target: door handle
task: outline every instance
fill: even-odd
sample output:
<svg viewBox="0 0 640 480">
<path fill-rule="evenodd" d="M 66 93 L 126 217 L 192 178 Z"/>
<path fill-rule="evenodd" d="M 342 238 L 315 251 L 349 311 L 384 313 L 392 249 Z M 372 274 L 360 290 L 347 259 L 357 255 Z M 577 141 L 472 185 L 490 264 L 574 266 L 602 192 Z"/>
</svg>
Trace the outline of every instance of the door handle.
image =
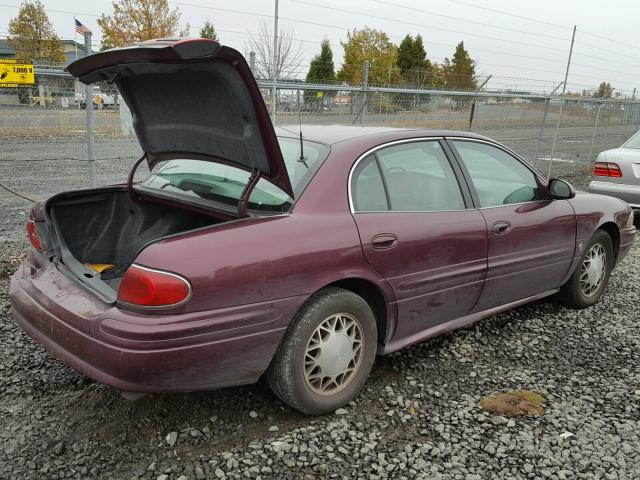
<svg viewBox="0 0 640 480">
<path fill-rule="evenodd" d="M 397 235 L 388 233 L 384 233 L 382 234 L 377 234 L 371 238 L 371 247 L 376 250 L 384 250 L 392 248 L 398 244 L 398 239 Z"/>
<path fill-rule="evenodd" d="M 493 224 L 492 228 L 492 232 L 498 235 L 506 234 L 506 233 L 510 232 L 512 228 L 512 224 L 510 222 L 506 221 L 498 221 Z"/>
</svg>

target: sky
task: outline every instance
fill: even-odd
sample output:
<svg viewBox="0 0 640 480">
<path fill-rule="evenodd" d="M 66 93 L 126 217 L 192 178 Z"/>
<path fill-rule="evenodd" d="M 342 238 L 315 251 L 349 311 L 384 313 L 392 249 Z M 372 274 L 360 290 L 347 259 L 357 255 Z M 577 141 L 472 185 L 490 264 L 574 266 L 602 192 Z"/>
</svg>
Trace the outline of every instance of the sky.
<svg viewBox="0 0 640 480">
<path fill-rule="evenodd" d="M 340 41 L 345 39 L 347 30 L 366 26 L 380 29 L 388 34 L 392 42 L 399 43 L 406 34 L 421 34 L 430 60 L 440 63 L 445 57 L 451 57 L 457 43 L 462 41 L 477 63 L 476 72 L 481 77 L 492 75 L 487 88 L 516 88 L 546 93 L 563 80 L 570 48 L 573 25 L 577 27 L 572 63 L 569 73 L 568 91 L 594 90 L 601 81 L 609 81 L 617 92 L 630 96 L 636 86 L 640 97 L 640 40 L 637 35 L 640 20 L 640 2 L 629 0 L 610 0 L 605 3 L 588 0 L 540 0 L 534 1 L 504 0 L 279 0 L 279 27 L 291 31 L 301 55 L 296 75 L 304 79 L 310 61 L 319 50 L 323 38 L 329 39 L 337 69 L 343 61 Z M 266 22 L 272 29 L 275 0 L 180 0 L 168 2 L 172 8 L 180 8 L 182 23 L 191 25 L 191 36 L 196 36 L 206 18 L 213 22 L 222 43 L 246 53 L 248 36 L 256 33 L 260 22 Z M 73 14 L 94 33 L 94 43 L 99 47 L 100 31 L 95 19 L 102 13 L 112 13 L 110 0 L 42 0 L 59 37 L 74 39 Z M 17 14 L 20 0 L 3 0 L 0 4 L 0 37 L 7 34 L 9 20 Z"/>
</svg>

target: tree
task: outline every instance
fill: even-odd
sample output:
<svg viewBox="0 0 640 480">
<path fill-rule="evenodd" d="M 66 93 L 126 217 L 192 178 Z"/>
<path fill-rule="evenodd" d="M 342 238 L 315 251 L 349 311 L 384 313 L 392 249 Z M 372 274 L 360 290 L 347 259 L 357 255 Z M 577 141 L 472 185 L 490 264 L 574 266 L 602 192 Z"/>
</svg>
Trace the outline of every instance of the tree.
<svg viewBox="0 0 640 480">
<path fill-rule="evenodd" d="M 445 58 L 442 66 L 447 88 L 454 90 L 464 90 L 468 91 L 475 90 L 477 86 L 475 76 L 475 61 L 470 56 L 468 52 L 464 47 L 464 43 L 460 42 L 457 46 L 452 59 Z"/>
<path fill-rule="evenodd" d="M 604 82 L 604 81 L 599 84 L 598 88 L 594 94 L 593 96 L 597 98 L 611 98 L 614 89 L 609 82 Z"/>
<path fill-rule="evenodd" d="M 154 38 L 179 37 L 189 36 L 189 24 L 181 29 L 180 22 L 181 15 L 178 8 L 170 10 L 167 0 L 114 0 L 112 4 L 114 10 L 112 15 L 103 15 L 96 21 L 102 30 L 102 50 L 129 45 Z"/>
<path fill-rule="evenodd" d="M 293 30 L 289 28 L 281 28 L 278 32 L 276 51 L 276 59 L 274 62 L 273 39 L 273 35 L 270 31 L 266 23 L 260 22 L 257 33 L 248 35 L 249 40 L 245 44 L 245 50 L 249 52 L 253 51 L 256 55 L 256 62 L 254 74 L 257 78 L 264 78 L 273 79 L 274 67 L 276 79 L 280 79 L 290 76 L 294 76 L 299 66 L 301 58 L 301 45 L 295 46 L 293 38 Z"/>
<path fill-rule="evenodd" d="M 328 39 L 324 39 L 321 44 L 321 49 L 319 54 L 313 57 L 310 63 L 310 67 L 305 80 L 308 83 L 334 83 L 336 78 L 334 67 L 332 50 Z M 305 103 L 309 103 L 315 99 L 321 99 L 329 95 L 330 91 L 318 90 L 319 91 L 306 90 L 304 95 Z"/>
<path fill-rule="evenodd" d="M 411 35 L 407 35 L 400 44 L 398 49 L 397 64 L 403 79 L 406 84 L 419 88 L 432 84 L 433 68 L 431 62 L 427 59 L 427 55 L 421 35 L 417 35 L 414 40 Z"/>
<path fill-rule="evenodd" d="M 368 83 L 374 85 L 390 84 L 400 79 L 400 72 L 397 64 L 398 52 L 398 47 L 391 43 L 387 34 L 380 30 L 365 27 L 361 30 L 348 31 L 346 43 L 341 41 L 344 52 L 344 61 L 342 67 L 336 76 L 338 80 L 347 82 L 353 85 L 358 85 L 362 83 L 364 62 L 369 61 L 369 68 Z"/>
<path fill-rule="evenodd" d="M 63 62 L 65 58 L 60 40 L 55 32 L 40 0 L 25 0 L 21 5 L 17 16 L 10 21 L 8 26 L 9 36 L 7 40 L 7 45 L 16 52 L 16 59 L 22 61 L 56 63 Z"/>
<path fill-rule="evenodd" d="M 213 24 L 207 19 L 202 27 L 199 32 L 200 39 L 201 38 L 205 38 L 213 40 L 218 41 L 218 37 Z"/>
</svg>

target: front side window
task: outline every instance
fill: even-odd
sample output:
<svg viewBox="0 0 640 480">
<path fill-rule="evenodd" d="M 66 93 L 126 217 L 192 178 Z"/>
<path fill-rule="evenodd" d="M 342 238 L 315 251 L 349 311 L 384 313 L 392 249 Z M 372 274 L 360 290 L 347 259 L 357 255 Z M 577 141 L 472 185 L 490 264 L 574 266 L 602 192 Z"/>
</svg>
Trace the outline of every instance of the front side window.
<svg viewBox="0 0 640 480">
<path fill-rule="evenodd" d="M 481 207 L 490 207 L 534 201 L 542 198 L 534 173 L 516 158 L 501 149 L 487 144 L 470 141 L 454 140 L 452 142 L 469 174 L 479 198 Z"/>
<path fill-rule="evenodd" d="M 204 201 L 218 202 L 236 206 L 251 174 L 239 168 L 213 162 L 186 158 L 170 160 L 157 165 L 152 174 L 141 183 L 141 187 L 182 195 Z M 304 158 L 300 159 L 300 144 L 298 139 L 279 137 L 278 139 L 295 197 L 298 198 L 328 155 L 328 148 L 324 145 L 308 141 L 304 141 Z M 249 209 L 268 211 L 287 211 L 294 201 L 286 193 L 265 179 L 261 179 L 252 192 L 249 202 Z"/>
<path fill-rule="evenodd" d="M 438 211 L 463 210 L 465 206 L 462 194 L 453 170 L 439 142 L 435 141 L 416 141 L 382 148 L 360 162 L 354 172 L 352 197 L 356 211 Z"/>
</svg>

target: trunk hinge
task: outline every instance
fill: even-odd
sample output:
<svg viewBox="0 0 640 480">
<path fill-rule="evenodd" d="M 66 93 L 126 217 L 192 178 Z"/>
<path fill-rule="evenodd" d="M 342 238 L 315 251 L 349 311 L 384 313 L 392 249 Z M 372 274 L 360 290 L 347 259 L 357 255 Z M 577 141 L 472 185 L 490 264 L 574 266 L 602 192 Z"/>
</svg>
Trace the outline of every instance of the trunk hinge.
<svg viewBox="0 0 640 480">
<path fill-rule="evenodd" d="M 238 205 L 238 217 L 241 218 L 246 217 L 248 208 L 249 199 L 253 190 L 263 174 L 259 169 L 254 169 L 240 197 Z"/>
</svg>

